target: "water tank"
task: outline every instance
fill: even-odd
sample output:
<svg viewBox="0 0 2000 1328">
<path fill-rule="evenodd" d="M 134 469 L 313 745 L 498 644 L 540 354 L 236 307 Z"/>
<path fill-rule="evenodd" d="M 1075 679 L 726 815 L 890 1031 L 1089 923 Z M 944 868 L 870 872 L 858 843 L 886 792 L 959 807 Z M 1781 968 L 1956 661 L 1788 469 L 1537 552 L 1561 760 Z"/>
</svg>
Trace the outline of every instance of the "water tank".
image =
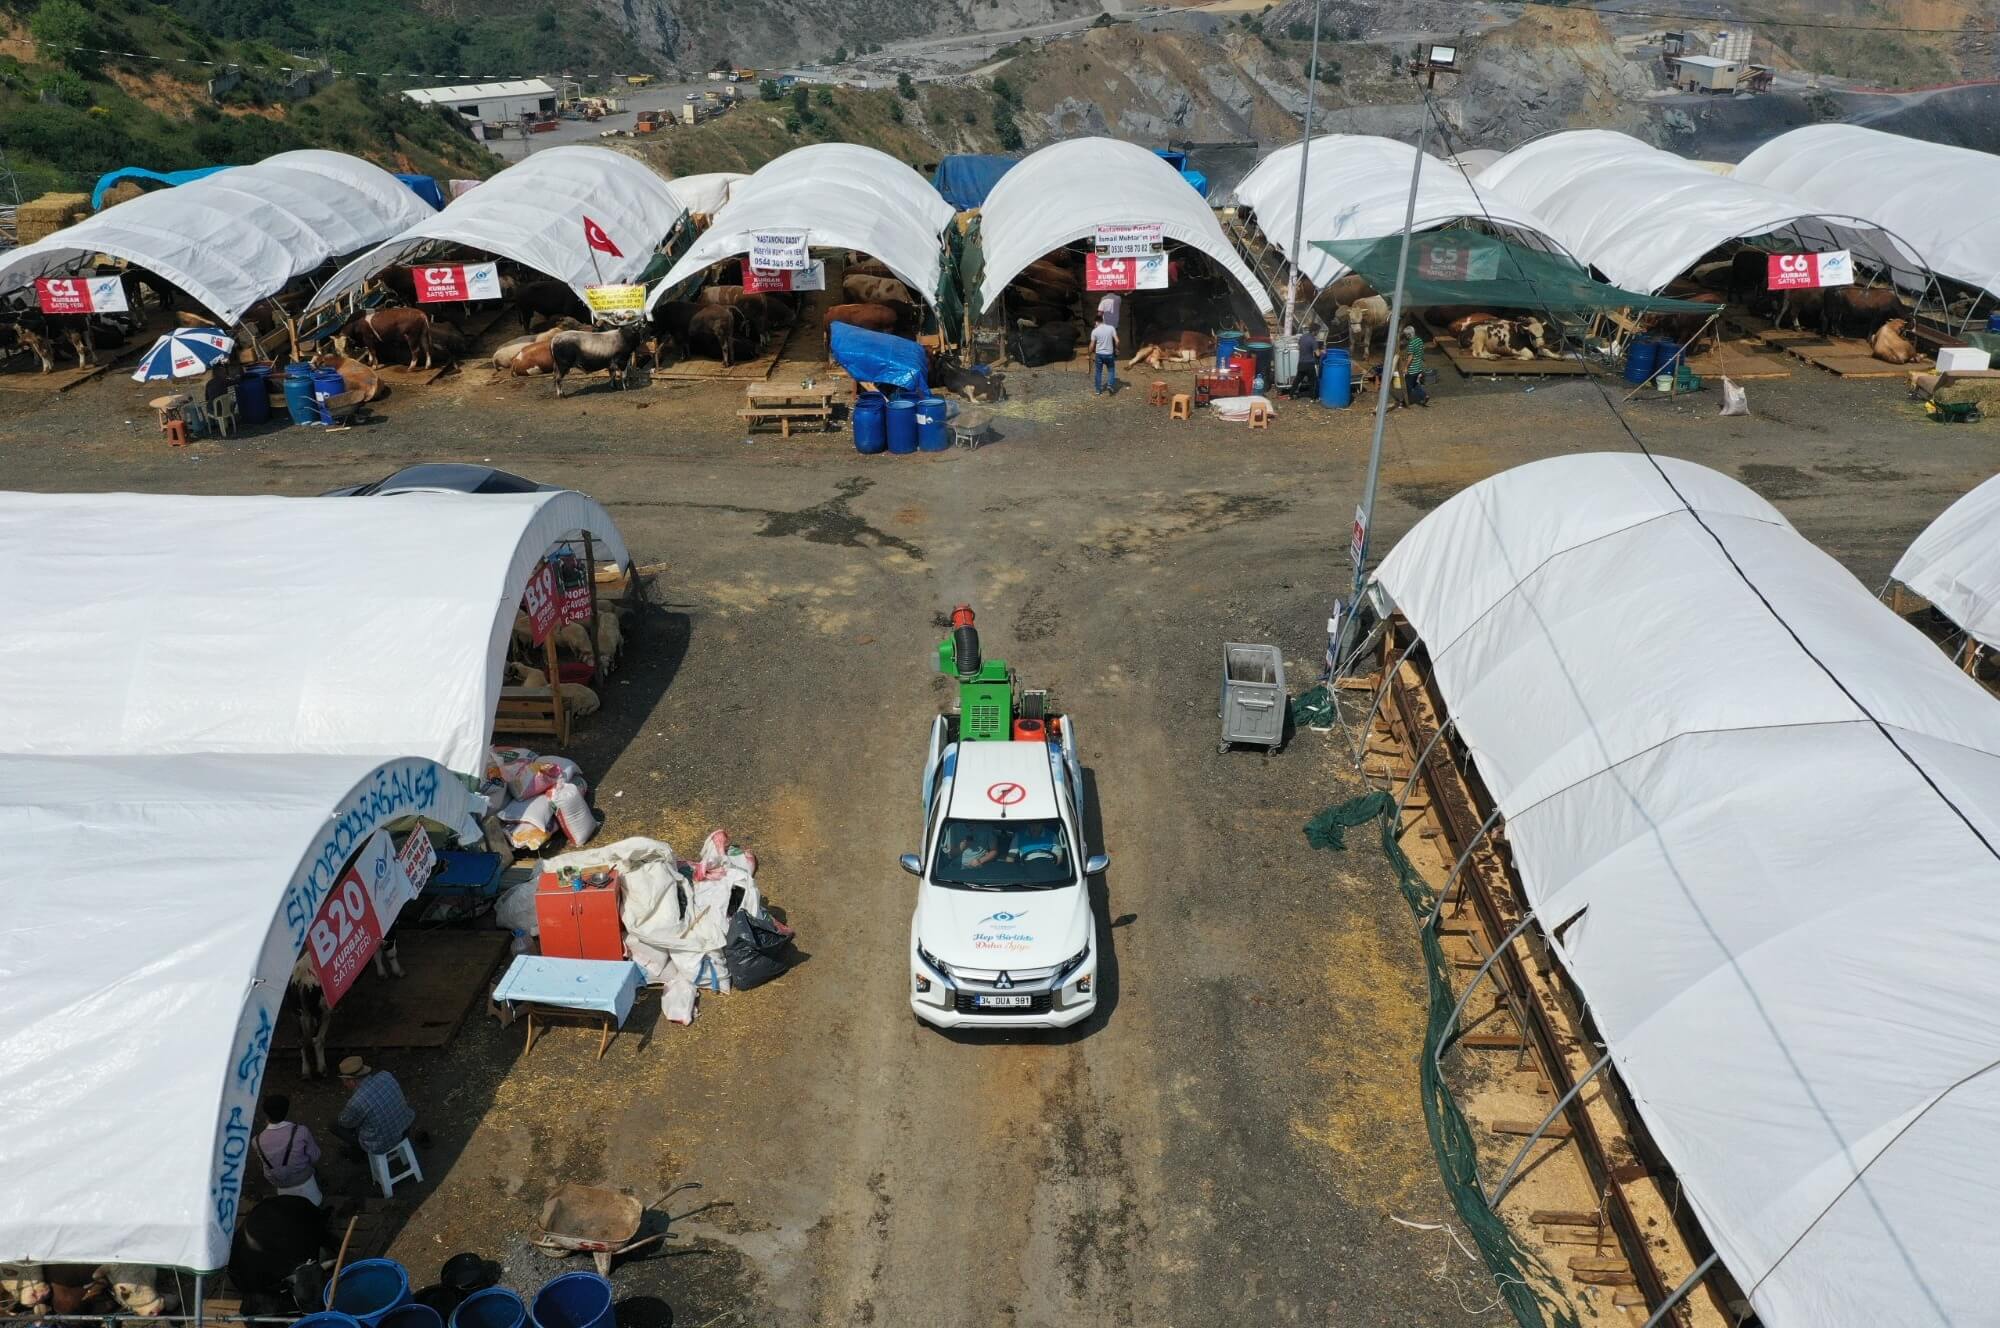
<svg viewBox="0 0 2000 1328">
<path fill-rule="evenodd" d="M 1298 340 L 1296 335 L 1274 337 L 1273 344 L 1273 380 L 1281 386 L 1291 385 L 1297 377 L 1299 363 Z"/>
<path fill-rule="evenodd" d="M 871 455 L 882 453 L 887 445 L 885 413 L 885 400 L 880 393 L 869 392 L 861 394 L 853 407 L 852 424 L 855 448 L 860 454 Z"/>
<path fill-rule="evenodd" d="M 235 388 L 241 426 L 262 425 L 268 421 L 270 409 L 269 388 L 270 364 L 254 364 L 245 367 Z"/>
<path fill-rule="evenodd" d="M 919 449 L 930 452 L 947 450 L 951 443 L 946 404 L 941 398 L 925 397 L 916 402 L 915 424 Z"/>
<path fill-rule="evenodd" d="M 1646 383 L 1654 376 L 1659 348 L 1656 340 L 1646 337 L 1636 337 L 1627 345 L 1624 374 L 1625 381 L 1636 385 Z"/>
<path fill-rule="evenodd" d="M 321 419 L 314 397 L 314 373 L 310 364 L 295 363 L 287 367 L 284 382 L 284 389 L 288 412 L 294 425 L 308 425 L 320 423 Z"/>
<path fill-rule="evenodd" d="M 916 402 L 906 399 L 900 399 L 886 403 L 886 427 L 887 449 L 891 454 L 906 455 L 917 451 Z"/>
<path fill-rule="evenodd" d="M 1322 352 L 1319 385 L 1319 399 L 1322 406 L 1345 409 L 1352 403 L 1352 365 L 1349 352 L 1345 349 L 1329 348 Z"/>
</svg>

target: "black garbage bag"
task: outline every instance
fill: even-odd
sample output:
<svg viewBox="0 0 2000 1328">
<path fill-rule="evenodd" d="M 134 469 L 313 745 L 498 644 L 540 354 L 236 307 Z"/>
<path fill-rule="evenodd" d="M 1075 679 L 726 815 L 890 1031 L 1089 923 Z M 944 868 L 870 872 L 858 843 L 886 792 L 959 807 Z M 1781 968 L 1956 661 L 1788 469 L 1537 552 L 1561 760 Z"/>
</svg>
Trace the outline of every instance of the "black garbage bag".
<svg viewBox="0 0 2000 1328">
<path fill-rule="evenodd" d="M 793 930 L 767 915 L 755 916 L 740 907 L 730 917 L 724 951 L 724 958 L 732 988 L 739 991 L 755 987 L 782 975 L 790 965 L 781 955 L 793 938 Z"/>
</svg>

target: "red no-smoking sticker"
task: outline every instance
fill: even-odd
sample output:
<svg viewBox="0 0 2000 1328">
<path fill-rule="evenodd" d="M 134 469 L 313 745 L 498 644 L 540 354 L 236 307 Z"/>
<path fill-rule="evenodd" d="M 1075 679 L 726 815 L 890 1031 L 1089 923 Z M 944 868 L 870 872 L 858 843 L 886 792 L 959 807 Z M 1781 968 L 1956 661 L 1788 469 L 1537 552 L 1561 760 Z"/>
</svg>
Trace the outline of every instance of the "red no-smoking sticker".
<svg viewBox="0 0 2000 1328">
<path fill-rule="evenodd" d="M 1021 802 L 1025 797 L 1025 788 L 1017 783 L 1003 782 L 991 785 L 987 791 L 988 799 L 1001 806 L 1010 806 Z"/>
</svg>

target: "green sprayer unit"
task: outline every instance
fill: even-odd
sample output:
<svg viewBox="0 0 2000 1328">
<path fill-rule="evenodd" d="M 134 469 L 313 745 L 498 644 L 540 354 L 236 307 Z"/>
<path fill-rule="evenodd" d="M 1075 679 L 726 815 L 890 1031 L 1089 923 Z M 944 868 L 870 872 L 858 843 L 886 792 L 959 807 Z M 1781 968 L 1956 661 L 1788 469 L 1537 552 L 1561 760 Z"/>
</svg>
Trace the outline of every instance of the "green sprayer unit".
<svg viewBox="0 0 2000 1328">
<path fill-rule="evenodd" d="M 1009 741 L 1014 735 L 1013 677 L 1005 660 L 982 660 L 972 607 L 963 604 L 955 606 L 950 617 L 951 634 L 937 646 L 939 672 L 959 682 L 959 741 Z"/>
</svg>

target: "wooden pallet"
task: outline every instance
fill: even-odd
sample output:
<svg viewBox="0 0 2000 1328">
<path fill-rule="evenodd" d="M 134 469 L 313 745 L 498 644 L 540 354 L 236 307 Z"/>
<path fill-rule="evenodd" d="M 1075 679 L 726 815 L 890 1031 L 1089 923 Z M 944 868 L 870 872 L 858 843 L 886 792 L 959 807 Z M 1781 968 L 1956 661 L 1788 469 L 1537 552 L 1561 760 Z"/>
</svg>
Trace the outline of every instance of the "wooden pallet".
<svg viewBox="0 0 2000 1328">
<path fill-rule="evenodd" d="M 1532 360 L 1475 358 L 1470 351 L 1459 346 L 1455 337 L 1447 333 L 1435 334 L 1431 348 L 1445 357 L 1462 376 L 1490 375 L 1495 376 L 1537 376 L 1586 375 L 1591 371 L 1582 361 L 1569 359 L 1553 360 L 1538 358 Z"/>
<path fill-rule="evenodd" d="M 779 331 L 775 336 L 769 351 L 753 360 L 741 361 L 727 368 L 718 360 L 684 357 L 664 368 L 654 368 L 651 372 L 652 381 L 763 381 L 769 379 L 798 327 L 797 321 L 793 326 Z"/>
<path fill-rule="evenodd" d="M 1751 338 L 1843 378 L 1866 379 L 1900 379 L 1913 370 L 1925 368 L 1927 364 L 1896 366 L 1874 358 L 1866 342 L 1853 338 L 1823 335 L 1797 329 L 1779 329 L 1765 320 L 1744 314 L 1732 315 L 1730 321 Z"/>
<path fill-rule="evenodd" d="M 335 1011 L 326 1050 L 345 1053 L 414 1048 L 442 1048 L 450 1043 L 467 1015 L 486 999 L 494 972 L 507 950 L 508 937 L 496 930 L 460 931 L 398 932 L 399 957 L 406 977 L 385 979 L 366 969 Z M 298 1050 L 296 1021 L 281 1019 L 275 1038 L 275 1050 Z"/>
<path fill-rule="evenodd" d="M 1712 348 L 1686 358 L 1686 362 L 1691 371 L 1704 379 L 1727 377 L 1736 381 L 1748 381 L 1787 378 L 1792 374 L 1788 358 L 1768 348 L 1755 351 L 1749 350 L 1740 342 L 1722 342 Z"/>
</svg>

